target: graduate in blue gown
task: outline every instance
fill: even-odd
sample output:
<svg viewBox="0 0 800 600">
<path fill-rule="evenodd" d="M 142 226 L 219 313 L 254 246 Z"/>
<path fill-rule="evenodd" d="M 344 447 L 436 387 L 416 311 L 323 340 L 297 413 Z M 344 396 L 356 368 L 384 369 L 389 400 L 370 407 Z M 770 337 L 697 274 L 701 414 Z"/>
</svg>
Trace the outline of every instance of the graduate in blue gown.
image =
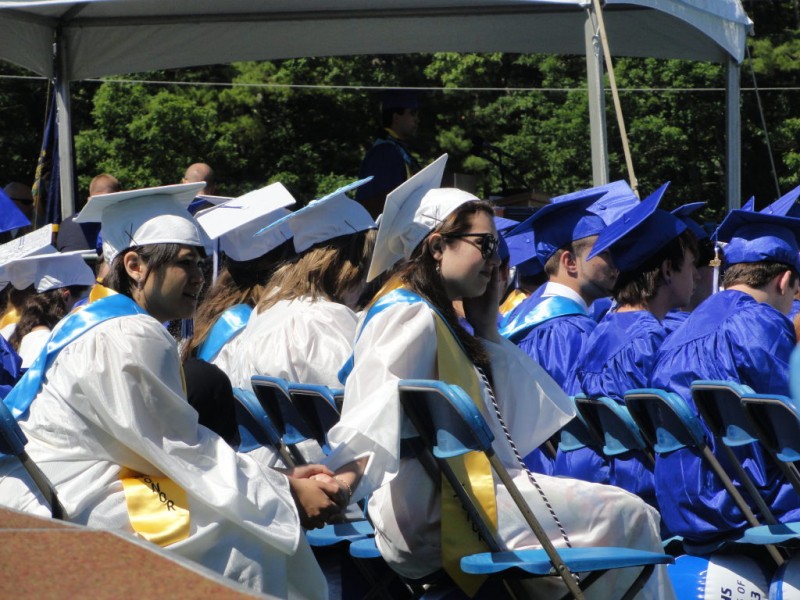
<svg viewBox="0 0 800 600">
<path fill-rule="evenodd" d="M 667 333 L 661 322 L 669 310 L 688 305 L 698 278 L 695 263 L 697 252 L 697 238 L 682 219 L 657 207 L 668 185 L 665 184 L 601 233 L 589 257 L 609 249 L 620 274 L 613 291 L 617 307 L 607 314 L 588 338 L 587 345 L 591 350 L 582 356 L 576 370 L 581 391 L 590 398 L 608 397 L 622 404 L 625 391 L 647 386 L 659 347 L 664 343 Z M 611 483 L 638 495 L 650 504 L 656 506 L 652 461 L 638 451 L 631 451 L 609 459 L 609 479 Z"/>
<path fill-rule="evenodd" d="M 712 296 L 694 310 L 684 325 L 670 336 L 660 350 L 650 386 L 676 392 L 694 408 L 689 390 L 694 380 L 729 380 L 750 386 L 755 392 L 788 395 L 788 361 L 795 344 L 793 328 L 787 317 L 795 294 L 800 286 L 800 261 L 797 256 L 800 219 L 736 210 L 730 213 L 716 233 L 718 240 L 728 242 L 724 254 L 724 291 Z M 719 482 L 695 450 L 683 449 L 656 457 L 655 484 L 664 523 L 670 531 L 692 541 L 705 542 L 744 528 L 747 523 Z M 734 449 L 776 517 L 783 521 L 800 519 L 800 500 L 759 446 L 752 444 Z M 713 439 L 709 436 L 712 449 L 717 454 Z"/>
<path fill-rule="evenodd" d="M 533 295 L 521 303 L 501 330 L 501 334 L 514 342 L 545 369 L 552 378 L 570 395 L 577 391 L 574 368 L 586 347 L 586 341 L 597 323 L 589 316 L 588 307 L 594 300 L 610 294 L 619 273 L 606 254 L 591 260 L 587 258 L 599 232 L 639 201 L 624 181 L 615 183 L 585 190 L 555 199 L 509 233 L 509 238 L 530 238 L 535 255 L 548 277 L 548 282 Z M 595 482 L 607 483 L 607 472 L 603 458 L 588 448 L 558 454 L 552 472 Z"/>
</svg>

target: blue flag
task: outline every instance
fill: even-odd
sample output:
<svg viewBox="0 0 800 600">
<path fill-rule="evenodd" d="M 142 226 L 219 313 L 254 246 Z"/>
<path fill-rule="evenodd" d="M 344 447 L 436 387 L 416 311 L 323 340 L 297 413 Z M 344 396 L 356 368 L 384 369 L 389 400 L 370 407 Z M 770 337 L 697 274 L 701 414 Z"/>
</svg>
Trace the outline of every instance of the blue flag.
<svg viewBox="0 0 800 600">
<path fill-rule="evenodd" d="M 30 225 L 30 221 L 27 218 L 6 193 L 0 188 L 0 233 L 23 227 Z"/>
<path fill-rule="evenodd" d="M 48 108 L 41 149 L 36 169 L 34 182 L 32 189 L 35 205 L 34 214 L 43 216 L 45 221 L 41 224 L 60 223 L 61 219 L 60 184 L 60 173 L 58 147 L 57 109 L 55 95 L 51 92 Z"/>
</svg>

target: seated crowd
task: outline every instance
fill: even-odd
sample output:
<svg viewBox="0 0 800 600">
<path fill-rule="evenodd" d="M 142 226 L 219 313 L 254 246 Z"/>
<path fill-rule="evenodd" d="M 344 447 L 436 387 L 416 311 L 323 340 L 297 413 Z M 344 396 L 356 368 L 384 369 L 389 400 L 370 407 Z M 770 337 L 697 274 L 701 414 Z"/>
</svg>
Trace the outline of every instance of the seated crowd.
<svg viewBox="0 0 800 600">
<path fill-rule="evenodd" d="M 197 198 L 204 182 L 93 194 L 71 226 L 99 225 L 98 271 L 93 273 L 79 252 L 58 252 L 49 226 L 0 246 L 0 285 L 4 285 L 0 345 L 0 395 L 27 438 L 26 450 L 58 492 L 69 522 L 136 535 L 250 588 L 279 598 L 327 598 L 330 575 L 309 544 L 305 531 L 339 521 L 355 501 L 365 506 L 381 557 L 403 580 L 453 588 L 451 598 L 496 597 L 482 579 L 462 573 L 459 560 L 484 548 L 446 483 L 433 480 L 407 443 L 415 431 L 400 402 L 400 380 L 440 380 L 460 387 L 480 411 L 493 435 L 496 456 L 556 548 L 608 546 L 662 552 L 664 539 L 679 535 L 687 547 L 731 539 L 749 524 L 697 450 L 685 447 L 650 460 L 642 451 L 607 457 L 599 447 L 558 448 L 558 435 L 577 415 L 572 396 L 606 397 L 622 405 L 629 389 L 656 388 L 676 393 L 696 413 L 690 389 L 696 379 L 742 383 L 756 392 L 790 397 L 789 361 L 796 344 L 792 313 L 800 287 L 800 220 L 793 216 L 797 189 L 760 212 L 732 210 L 714 232 L 695 221 L 700 202 L 666 211 L 667 183 L 641 201 L 623 181 L 559 196 L 521 223 L 496 218 L 493 205 L 459 189 L 441 188 L 445 155 L 390 192 L 378 221 L 348 195 L 368 180 L 358 181 L 292 212 L 295 199 L 279 182 L 236 198 Z M 345 390 L 340 418 L 328 433 L 326 452 L 310 440 L 297 445 L 305 466 L 288 466 L 274 446 L 239 451 L 235 389 L 250 390 L 254 374 Z M 493 532 L 506 550 L 538 548 L 541 544 L 513 504 L 511 488 L 473 454 L 450 460 L 488 515 Z M 800 521 L 800 497 L 762 447 L 750 443 L 735 450 L 764 501 L 781 522 Z M 50 510 L 14 460 L 0 461 L 0 506 L 46 516 Z M 585 597 L 620 599 L 640 573 L 638 568 L 607 570 Z M 643 586 L 636 598 L 676 599 L 675 576 L 661 564 Z M 566 592 L 561 578 L 537 579 L 535 597 L 558 598 Z M 723 456 L 710 435 L 711 452 Z"/>
</svg>

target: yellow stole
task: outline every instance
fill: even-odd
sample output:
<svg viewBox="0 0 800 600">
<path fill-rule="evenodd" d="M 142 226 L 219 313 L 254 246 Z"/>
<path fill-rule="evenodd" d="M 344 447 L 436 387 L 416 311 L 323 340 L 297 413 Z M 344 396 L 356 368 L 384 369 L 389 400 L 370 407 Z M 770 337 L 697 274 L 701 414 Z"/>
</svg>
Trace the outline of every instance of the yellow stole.
<svg viewBox="0 0 800 600">
<path fill-rule="evenodd" d="M 443 476 L 441 484 L 441 551 L 443 568 L 465 594 L 473 597 L 487 577 L 465 574 L 460 567 L 460 559 L 465 556 L 488 551 L 486 544 L 481 540 L 467 517 L 464 509 L 451 486 Z M 484 416 L 485 411 L 481 388 L 475 368 L 452 331 L 440 315 L 434 310 L 437 337 L 437 369 L 439 379 L 449 384 L 458 385 L 467 393 Z M 484 453 L 471 452 L 447 460 L 466 491 L 476 500 L 484 520 L 492 529 L 497 530 L 497 510 L 494 483 L 490 464 Z M 396 277 L 389 280 L 377 294 L 370 304 L 367 311 L 385 295 L 402 286 L 402 282 Z"/>
<path fill-rule="evenodd" d="M 441 539 L 443 568 L 469 597 L 473 597 L 487 577 L 469 575 L 461 572 L 460 559 L 465 556 L 488 551 L 486 544 L 479 538 L 465 515 L 464 510 L 449 483 L 442 477 L 441 503 L 442 507 Z M 481 389 L 475 369 L 446 323 L 436 314 L 437 348 L 437 364 L 439 379 L 464 389 L 482 413 L 484 413 Z M 483 513 L 483 520 L 497 531 L 497 510 L 494 483 L 490 464 L 484 453 L 471 452 L 448 461 L 466 491 L 477 500 L 478 507 Z"/>
<path fill-rule="evenodd" d="M 99 279 L 90 291 L 88 299 L 88 304 L 102 298 L 112 295 L 116 293 L 115 291 L 102 285 Z"/>
<path fill-rule="evenodd" d="M 499 311 L 501 315 L 506 315 L 524 300 L 529 297 L 529 294 L 519 289 L 514 289 L 508 296 L 500 306 Z"/>
<path fill-rule="evenodd" d="M 11 306 L 0 318 L 0 329 L 10 324 L 14 323 L 18 323 L 20 316 L 19 311 L 15 308 Z"/>
</svg>

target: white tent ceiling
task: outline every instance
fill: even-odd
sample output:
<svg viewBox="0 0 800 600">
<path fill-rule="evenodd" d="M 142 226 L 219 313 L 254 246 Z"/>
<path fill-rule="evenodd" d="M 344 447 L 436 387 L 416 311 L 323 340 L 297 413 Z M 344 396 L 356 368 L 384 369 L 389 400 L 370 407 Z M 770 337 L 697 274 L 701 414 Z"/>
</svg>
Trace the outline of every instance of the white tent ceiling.
<svg viewBox="0 0 800 600">
<path fill-rule="evenodd" d="M 308 56 L 409 53 L 441 51 L 588 54 L 592 53 L 585 28 L 590 0 L 136 0 L 28 1 L 0 0 L 0 58 L 49 77 L 59 70 L 62 82 L 118 74 L 246 60 L 261 60 Z M 603 9 L 611 55 L 704 60 L 726 64 L 736 72 L 727 78 L 736 95 L 736 143 L 738 139 L 738 64 L 743 59 L 746 36 L 752 25 L 738 0 L 605 0 Z M 738 176 L 728 182 L 729 202 L 738 202 Z M 68 109 L 68 88 L 64 85 L 59 101 L 61 110 Z M 596 121 L 602 113 L 602 91 L 591 116 Z M 53 45 L 56 40 L 61 50 L 61 62 L 53 62 Z M 606 142 L 593 124 L 592 144 Z M 72 197 L 71 183 L 62 181 L 62 193 Z M 69 133 L 68 124 L 63 124 L 62 133 Z M 734 131 L 729 119 L 729 139 Z"/>
<path fill-rule="evenodd" d="M 409 53 L 442 51 L 583 54 L 585 50 L 583 27 L 586 1 L 576 0 L 108 0 L 50 1 L 0 1 L 0 57 L 43 75 L 52 75 L 52 41 L 59 26 L 68 50 L 66 75 L 72 80 L 164 68 L 306 56 Z M 613 55 L 692 59 L 724 62 L 728 56 L 740 63 L 749 22 L 738 0 L 606 0 L 604 13 Z"/>
</svg>

